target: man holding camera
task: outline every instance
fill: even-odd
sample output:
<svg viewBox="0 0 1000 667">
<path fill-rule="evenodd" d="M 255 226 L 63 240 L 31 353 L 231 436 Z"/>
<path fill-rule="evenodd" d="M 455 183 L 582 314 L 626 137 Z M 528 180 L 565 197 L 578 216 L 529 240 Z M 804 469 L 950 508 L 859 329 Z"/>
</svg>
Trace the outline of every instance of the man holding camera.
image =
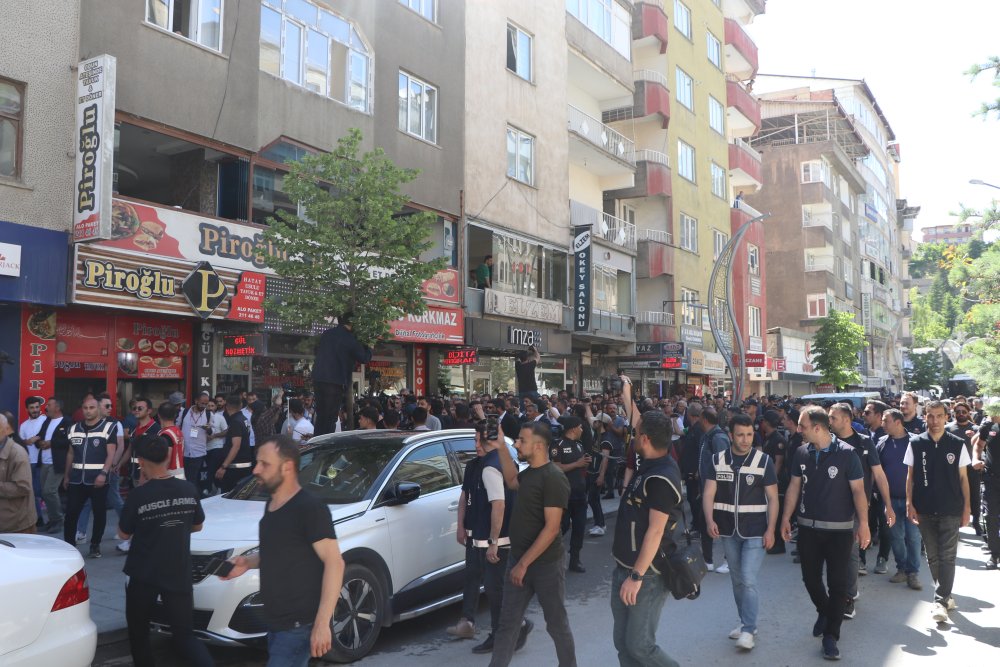
<svg viewBox="0 0 1000 667">
<path fill-rule="evenodd" d="M 524 404 L 524 399 L 529 398 L 537 403 L 540 397 L 538 390 L 535 372 L 540 359 L 539 351 L 531 344 L 526 351 L 522 350 L 516 356 L 515 371 L 520 402 Z"/>
</svg>

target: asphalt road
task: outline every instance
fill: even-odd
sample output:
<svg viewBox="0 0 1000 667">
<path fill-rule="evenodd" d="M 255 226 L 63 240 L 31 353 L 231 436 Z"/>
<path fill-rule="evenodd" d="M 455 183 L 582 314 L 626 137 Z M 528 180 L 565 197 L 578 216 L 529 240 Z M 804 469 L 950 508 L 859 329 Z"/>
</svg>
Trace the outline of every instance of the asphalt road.
<svg viewBox="0 0 1000 667">
<path fill-rule="evenodd" d="M 857 619 L 845 621 L 840 644 L 845 665 L 928 665 L 931 657 L 937 663 L 995 664 L 1000 656 L 1000 571 L 984 571 L 981 541 L 964 528 L 960 546 L 955 591 L 958 610 L 952 613 L 952 624 L 936 625 L 930 618 L 932 586 L 925 562 L 921 567 L 922 593 L 887 581 L 890 574 L 861 577 Z M 695 601 L 667 601 L 657 634 L 662 647 L 682 664 L 764 665 L 771 667 L 825 664 L 820 657 L 820 644 L 809 633 L 816 615 L 802 585 L 798 566 L 787 556 L 768 556 L 760 573 L 761 606 L 757 646 L 751 653 L 740 653 L 726 635 L 738 623 L 728 575 L 708 573 L 702 597 Z M 581 666 L 605 666 L 618 664 L 611 638 L 610 590 L 612 517 L 606 537 L 588 539 L 582 555 L 587 574 L 567 574 L 567 604 L 576 639 L 578 662 Z M 451 640 L 444 629 L 455 622 L 460 608 L 455 606 L 384 630 L 374 653 L 355 664 L 365 667 L 394 666 L 488 665 L 488 656 L 476 656 L 469 651 L 476 641 Z M 535 604 L 528 610 L 537 627 L 512 665 L 556 665 L 554 649 L 545 631 L 540 609 Z M 267 663 L 264 653 L 250 649 L 211 649 L 219 666 L 258 666 Z M 99 647 L 96 666 L 131 665 L 125 638 Z M 160 665 L 183 667 L 164 639 L 154 639 Z M 478 616 L 481 627 L 490 623 L 484 597 Z M 716 546 L 716 561 L 721 563 L 721 546 Z"/>
</svg>

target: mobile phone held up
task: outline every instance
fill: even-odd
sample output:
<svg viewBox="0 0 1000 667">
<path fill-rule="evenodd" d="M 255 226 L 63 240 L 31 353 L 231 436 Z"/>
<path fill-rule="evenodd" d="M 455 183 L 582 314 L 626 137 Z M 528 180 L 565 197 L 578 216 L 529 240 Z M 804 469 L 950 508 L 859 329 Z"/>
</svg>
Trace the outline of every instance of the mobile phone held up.
<svg viewBox="0 0 1000 667">
<path fill-rule="evenodd" d="M 213 575 L 221 577 L 224 577 L 230 574 L 234 566 L 230 561 L 219 558 L 212 558 L 207 565 L 206 568 L 208 575 Z"/>
<path fill-rule="evenodd" d="M 497 440 L 499 436 L 499 415 L 492 414 L 487 416 L 487 441 L 491 442 Z"/>
</svg>

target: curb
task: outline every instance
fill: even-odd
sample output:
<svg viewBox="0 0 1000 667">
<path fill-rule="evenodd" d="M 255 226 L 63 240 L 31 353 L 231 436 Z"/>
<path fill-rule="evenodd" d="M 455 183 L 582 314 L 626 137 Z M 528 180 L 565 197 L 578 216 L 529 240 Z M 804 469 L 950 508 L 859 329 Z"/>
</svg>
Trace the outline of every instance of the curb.
<svg viewBox="0 0 1000 667">
<path fill-rule="evenodd" d="M 128 631 L 126 627 L 116 629 L 98 633 L 97 640 L 98 647 L 119 643 L 128 640 Z"/>
</svg>

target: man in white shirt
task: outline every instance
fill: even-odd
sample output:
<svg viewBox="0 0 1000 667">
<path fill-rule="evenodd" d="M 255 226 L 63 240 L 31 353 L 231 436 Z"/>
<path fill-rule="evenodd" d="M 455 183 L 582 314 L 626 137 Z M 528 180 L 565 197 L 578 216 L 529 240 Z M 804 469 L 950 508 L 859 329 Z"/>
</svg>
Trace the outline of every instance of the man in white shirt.
<svg viewBox="0 0 1000 667">
<path fill-rule="evenodd" d="M 46 420 L 46 416 L 42 414 L 42 409 L 45 403 L 45 398 L 38 396 L 30 396 L 25 401 L 25 406 L 29 416 L 19 427 L 19 436 L 26 445 L 31 468 L 37 518 L 37 527 L 43 527 L 43 523 L 41 507 L 42 487 L 40 476 L 40 456 L 42 452 L 37 444 L 44 439 L 44 434 L 40 433 L 41 428 Z M 51 452 L 48 452 L 48 462 L 51 468 Z"/>
<path fill-rule="evenodd" d="M 46 408 L 47 421 L 38 434 L 43 440 L 38 441 L 37 445 L 41 451 L 41 462 L 39 468 L 39 475 L 42 497 L 45 503 L 48 516 L 48 522 L 45 527 L 45 532 L 49 534 L 61 533 L 63 529 L 63 515 L 59 493 L 59 485 L 61 481 L 66 455 L 65 446 L 55 453 L 53 449 L 53 441 L 58 431 L 64 444 L 69 445 L 64 431 L 70 426 L 62 413 L 63 405 L 61 400 L 53 397 L 48 400 Z"/>
<path fill-rule="evenodd" d="M 181 414 L 181 419 L 178 425 L 183 436 L 184 456 L 184 478 L 194 484 L 198 490 L 200 496 L 204 491 L 201 473 L 206 458 L 208 441 L 213 430 L 211 414 L 208 410 L 211 396 L 206 392 L 202 392 L 195 400 L 192 406 Z"/>
<path fill-rule="evenodd" d="M 223 449 L 228 428 L 228 424 L 225 417 L 225 411 L 226 397 L 220 394 L 216 396 L 210 405 L 211 409 L 210 414 L 211 432 L 206 444 L 206 457 L 205 461 L 207 476 L 205 493 L 210 493 L 215 483 L 215 474 L 223 461 L 225 454 Z"/>
<path fill-rule="evenodd" d="M 305 415 L 305 410 L 301 399 L 289 399 L 289 416 L 285 423 L 283 432 L 297 442 L 304 443 L 314 434 L 314 426 Z"/>
</svg>

